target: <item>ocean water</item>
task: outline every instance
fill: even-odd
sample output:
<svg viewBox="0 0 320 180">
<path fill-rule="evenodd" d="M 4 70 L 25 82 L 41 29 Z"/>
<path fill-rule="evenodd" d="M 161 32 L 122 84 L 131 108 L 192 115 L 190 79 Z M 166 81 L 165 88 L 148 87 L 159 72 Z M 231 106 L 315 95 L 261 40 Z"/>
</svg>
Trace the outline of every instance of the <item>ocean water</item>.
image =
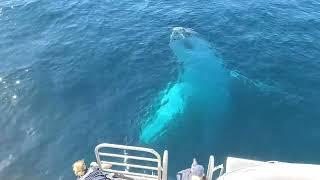
<svg viewBox="0 0 320 180">
<path fill-rule="evenodd" d="M 320 2 L 315 0 L 273 0 L 261 1 L 253 0 L 177 1 L 125 0 L 121 1 L 109 0 L 83 1 L 69 0 L 1 0 L 0 5 L 0 162 L 0 179 L 26 180 L 49 179 L 74 179 L 71 169 L 72 162 L 83 157 L 88 162 L 94 160 L 93 148 L 98 144 L 104 142 L 134 145 L 140 145 L 139 140 L 143 117 L 147 116 L 148 112 L 158 94 L 170 83 L 176 81 L 181 68 L 169 46 L 170 34 L 173 27 L 179 26 L 192 28 L 214 47 L 228 69 L 238 71 L 252 81 L 260 82 L 272 88 L 259 88 L 249 83 L 245 85 L 240 81 L 235 81 L 230 88 L 231 101 L 224 115 L 218 118 L 213 118 L 210 125 L 201 123 L 211 118 L 209 108 L 193 103 L 190 110 L 178 117 L 175 123 L 168 127 L 166 133 L 154 143 L 145 145 L 161 152 L 165 149 L 169 149 L 169 173 L 172 178 L 178 169 L 188 168 L 194 156 L 203 164 L 207 164 L 209 155 L 214 154 L 220 163 L 228 156 L 233 156 L 263 160 L 273 160 L 308 163 L 319 163 L 320 118 Z"/>
</svg>

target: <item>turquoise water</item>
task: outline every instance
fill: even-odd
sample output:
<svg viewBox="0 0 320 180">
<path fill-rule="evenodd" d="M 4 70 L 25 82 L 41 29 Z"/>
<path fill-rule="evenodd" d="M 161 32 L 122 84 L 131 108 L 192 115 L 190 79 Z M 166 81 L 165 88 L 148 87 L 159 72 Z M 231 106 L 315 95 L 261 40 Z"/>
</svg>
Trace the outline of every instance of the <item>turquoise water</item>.
<svg viewBox="0 0 320 180">
<path fill-rule="evenodd" d="M 208 156 L 213 153 L 220 162 L 228 155 L 261 160 L 278 160 L 294 162 L 320 163 L 319 153 L 320 125 L 319 120 L 320 90 L 320 41 L 320 2 L 313 0 L 291 1 L 220 1 L 129 1 L 87 1 L 61 0 L 57 1 L 41 0 L 5 0 L 0 2 L 0 136 L 0 179 L 72 179 L 71 165 L 73 161 L 84 157 L 87 161 L 94 160 L 93 148 L 99 143 L 105 142 L 138 145 L 144 119 L 160 106 L 155 101 L 161 92 L 173 83 L 177 82 L 183 67 L 170 48 L 169 43 L 172 28 L 178 26 L 193 28 L 205 40 L 211 44 L 226 69 L 239 72 L 253 82 L 260 82 L 273 90 L 258 87 L 254 84 L 233 78 L 228 89 L 230 97 L 226 112 L 217 116 L 207 103 L 189 103 L 187 111 L 175 118 L 175 122 L 166 127 L 166 133 L 152 143 L 146 145 L 161 151 L 168 148 L 170 159 L 170 173 L 173 178 L 176 171 L 189 166 L 192 157 L 197 157 L 202 164 L 207 164 Z M 216 102 L 213 93 L 208 96 L 208 102 Z"/>
</svg>

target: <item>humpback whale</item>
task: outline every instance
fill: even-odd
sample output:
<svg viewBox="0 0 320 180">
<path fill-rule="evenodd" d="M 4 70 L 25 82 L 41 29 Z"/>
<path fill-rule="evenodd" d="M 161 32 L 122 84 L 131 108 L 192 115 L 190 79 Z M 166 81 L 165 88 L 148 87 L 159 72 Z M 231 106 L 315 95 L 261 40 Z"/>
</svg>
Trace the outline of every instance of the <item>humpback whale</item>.
<svg viewBox="0 0 320 180">
<path fill-rule="evenodd" d="M 173 83 L 161 93 L 159 98 L 160 102 L 159 108 L 155 111 L 146 119 L 144 124 L 141 129 L 140 142 L 148 144 L 153 142 L 164 133 L 169 125 L 174 122 L 177 115 L 184 113 L 189 102 L 210 102 L 210 108 L 217 112 L 223 110 L 228 103 L 229 95 L 228 89 L 230 73 L 225 68 L 221 60 L 217 55 L 215 51 L 207 41 L 206 41 L 190 28 L 174 27 L 171 34 L 169 46 L 179 62 L 183 65 L 177 81 Z"/>
</svg>

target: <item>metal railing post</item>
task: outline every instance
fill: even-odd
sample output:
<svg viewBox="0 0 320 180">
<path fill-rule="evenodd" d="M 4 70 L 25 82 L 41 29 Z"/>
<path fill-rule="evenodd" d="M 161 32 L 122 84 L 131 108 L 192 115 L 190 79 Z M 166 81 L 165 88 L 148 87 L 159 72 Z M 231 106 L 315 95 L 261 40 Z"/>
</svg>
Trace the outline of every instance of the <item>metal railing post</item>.
<svg viewBox="0 0 320 180">
<path fill-rule="evenodd" d="M 212 180 L 214 165 L 214 156 L 211 155 L 209 158 L 209 161 L 207 171 L 207 175 L 206 176 L 207 180 Z"/>
<path fill-rule="evenodd" d="M 163 156 L 163 161 L 162 168 L 163 166 L 162 175 L 162 180 L 167 180 L 168 172 L 168 152 L 169 151 L 165 150 Z"/>
</svg>

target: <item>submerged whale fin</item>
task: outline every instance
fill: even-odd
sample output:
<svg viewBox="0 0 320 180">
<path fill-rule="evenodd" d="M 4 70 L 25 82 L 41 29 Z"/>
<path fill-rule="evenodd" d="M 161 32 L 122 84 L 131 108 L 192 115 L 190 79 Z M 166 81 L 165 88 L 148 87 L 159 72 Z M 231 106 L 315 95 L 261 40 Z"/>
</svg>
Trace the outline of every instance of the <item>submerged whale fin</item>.
<svg viewBox="0 0 320 180">
<path fill-rule="evenodd" d="M 157 137 L 162 135 L 165 131 L 166 128 L 173 119 L 179 114 L 184 112 L 186 99 L 188 96 L 190 91 L 190 87 L 187 84 L 183 83 L 179 83 L 175 84 L 170 88 L 166 91 L 161 100 L 160 108 L 154 113 L 156 114 L 146 121 L 147 124 L 145 126 L 142 130 L 140 137 L 140 141 L 144 143 L 150 143 L 154 141 Z"/>
<path fill-rule="evenodd" d="M 235 70 L 230 71 L 230 73 L 231 77 L 242 81 L 245 85 L 257 87 L 260 90 L 264 92 L 270 93 L 273 92 L 281 92 L 283 91 L 279 88 L 265 84 L 259 81 L 249 79 L 249 78 L 239 72 Z"/>
</svg>

